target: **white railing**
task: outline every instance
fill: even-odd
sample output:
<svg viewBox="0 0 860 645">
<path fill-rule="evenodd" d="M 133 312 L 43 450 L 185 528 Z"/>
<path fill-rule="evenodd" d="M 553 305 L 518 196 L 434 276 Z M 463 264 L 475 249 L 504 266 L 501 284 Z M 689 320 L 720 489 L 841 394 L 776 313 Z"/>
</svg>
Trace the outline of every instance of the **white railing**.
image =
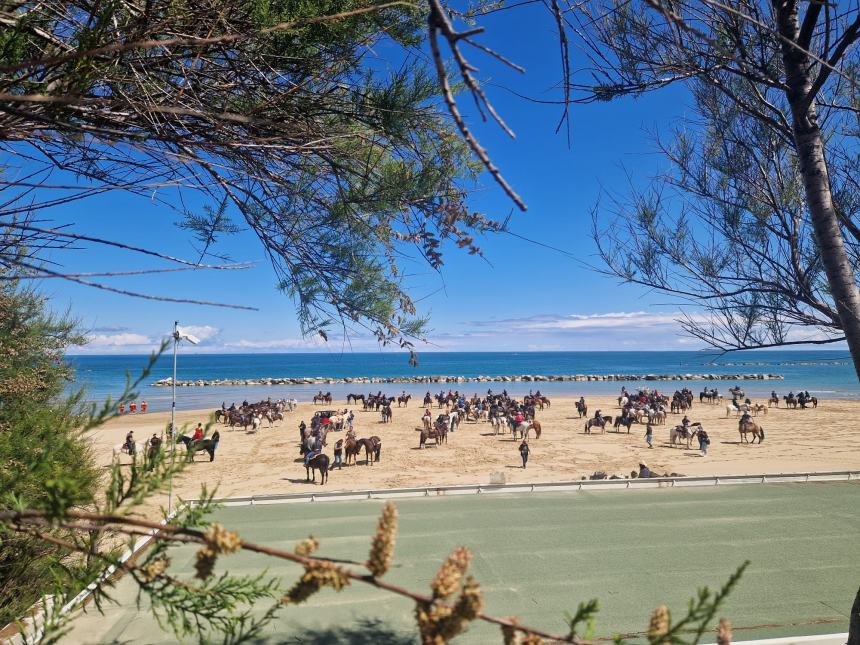
<svg viewBox="0 0 860 645">
<path fill-rule="evenodd" d="M 739 484 L 794 483 L 860 480 L 860 471 L 831 471 L 827 472 L 757 474 L 753 475 L 693 476 L 666 477 L 643 479 L 614 479 L 524 483 L 454 485 L 450 486 L 328 491 L 319 486 L 315 492 L 280 494 L 268 494 L 223 498 L 215 501 L 226 506 L 333 501 L 350 501 L 366 499 L 388 499 L 481 494 L 555 492 L 599 490 L 617 490 L 726 485 Z"/>
</svg>

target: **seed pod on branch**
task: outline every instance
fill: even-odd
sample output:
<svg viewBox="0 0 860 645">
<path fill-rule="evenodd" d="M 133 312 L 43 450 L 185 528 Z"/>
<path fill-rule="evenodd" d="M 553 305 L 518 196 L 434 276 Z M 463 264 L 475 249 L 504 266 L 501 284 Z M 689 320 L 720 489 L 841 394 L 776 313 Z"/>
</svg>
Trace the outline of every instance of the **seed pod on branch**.
<svg viewBox="0 0 860 645">
<path fill-rule="evenodd" d="M 294 550 L 294 554 L 305 557 L 310 556 L 318 550 L 319 546 L 319 542 L 314 536 L 309 536 L 307 539 L 303 540 L 297 544 Z"/>
<path fill-rule="evenodd" d="M 663 638 L 669 631 L 671 626 L 671 618 L 669 610 L 665 605 L 660 605 L 654 612 L 651 617 L 648 632 L 649 642 L 653 645 L 669 645 L 670 641 Z"/>
<path fill-rule="evenodd" d="M 731 624 L 726 618 L 720 618 L 717 630 L 717 641 L 718 645 L 730 645 L 732 641 L 732 633 Z"/>
<path fill-rule="evenodd" d="M 217 523 L 213 523 L 208 529 L 204 535 L 204 539 L 207 545 L 214 554 L 229 554 L 238 551 L 241 546 L 241 540 L 236 532 L 229 531 L 221 525 Z"/>
<path fill-rule="evenodd" d="M 438 571 L 431 584 L 434 599 L 446 599 L 450 597 L 458 591 L 462 577 L 467 569 L 471 559 L 471 553 L 466 547 L 459 547 L 452 551 L 449 555 Z"/>
<path fill-rule="evenodd" d="M 367 564 L 368 569 L 374 577 L 381 577 L 389 570 L 395 545 L 398 521 L 398 513 L 395 503 L 388 501 L 383 509 L 378 524 L 376 533 L 373 539 Z"/>
<path fill-rule="evenodd" d="M 157 578 L 164 574 L 170 563 L 170 559 L 165 557 L 159 557 L 140 567 L 140 572 L 143 578 L 147 582 L 152 582 Z"/>
<path fill-rule="evenodd" d="M 282 599 L 282 604 L 299 604 L 305 601 L 315 593 L 324 587 L 330 587 L 337 592 L 349 585 L 349 578 L 345 571 L 333 563 L 324 561 L 318 561 L 314 560 L 307 564 L 303 575 Z"/>
<path fill-rule="evenodd" d="M 196 578 L 205 581 L 212 575 L 217 558 L 217 553 L 209 546 L 204 546 L 199 549 L 196 554 L 195 564 Z"/>
</svg>

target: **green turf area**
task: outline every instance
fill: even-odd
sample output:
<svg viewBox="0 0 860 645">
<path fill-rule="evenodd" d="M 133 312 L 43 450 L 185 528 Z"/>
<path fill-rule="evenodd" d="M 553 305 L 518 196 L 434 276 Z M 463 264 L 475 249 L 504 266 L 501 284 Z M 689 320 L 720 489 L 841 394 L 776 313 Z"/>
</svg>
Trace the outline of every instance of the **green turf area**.
<svg viewBox="0 0 860 645">
<path fill-rule="evenodd" d="M 849 609 L 860 579 L 860 483 L 800 483 L 595 492 L 479 495 L 398 500 L 400 527 L 393 568 L 387 580 L 423 591 L 444 557 L 455 545 L 468 545 L 475 554 L 472 571 L 484 589 L 487 614 L 519 616 L 522 621 L 553 631 L 564 631 L 564 611 L 574 611 L 579 601 L 598 596 L 601 606 L 596 632 L 602 636 L 644 630 L 652 609 L 663 602 L 679 613 L 698 586 L 718 587 L 745 558 L 753 562 L 723 612 L 734 624 L 735 640 L 847 631 Z M 307 605 L 283 610 L 270 632 L 272 642 L 307 643 L 415 643 L 411 603 L 357 583 L 340 594 L 325 589 Z M 366 555 L 382 502 L 362 501 L 225 507 L 217 513 L 217 520 L 239 531 L 244 539 L 289 549 L 310 533 L 322 540 L 321 555 L 362 560 Z M 77 642 L 171 642 L 171 636 L 154 631 L 154 620 L 145 607 L 136 611 L 131 587 L 126 580 L 116 590 L 123 607 L 109 608 L 105 617 L 84 616 L 71 636 Z M 287 563 L 243 553 L 221 559 L 218 566 L 237 574 L 257 572 L 264 567 L 283 577 L 287 587 L 301 570 Z M 458 643 L 501 642 L 497 629 L 477 624 Z M 192 573 L 194 548 L 177 548 L 172 565 L 175 573 Z"/>
</svg>

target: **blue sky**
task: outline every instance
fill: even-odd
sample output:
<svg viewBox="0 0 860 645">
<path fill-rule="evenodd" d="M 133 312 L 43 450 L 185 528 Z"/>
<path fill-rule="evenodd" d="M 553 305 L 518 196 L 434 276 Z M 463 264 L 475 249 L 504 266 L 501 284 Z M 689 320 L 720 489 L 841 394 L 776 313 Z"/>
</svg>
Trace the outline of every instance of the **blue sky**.
<svg viewBox="0 0 860 645">
<path fill-rule="evenodd" d="M 474 130 L 504 174 L 529 205 L 528 213 L 514 212 L 510 229 L 515 233 L 566 251 L 562 253 L 503 234 L 481 240 L 487 261 L 448 249 L 441 278 L 428 267 L 417 267 L 412 292 L 422 311 L 431 315 L 429 344 L 417 350 L 579 350 L 699 348 L 700 344 L 680 335 L 674 320 L 679 311 L 666 298 L 591 272 L 586 265 L 596 261 L 590 234 L 590 211 L 602 190 L 623 192 L 630 177 L 636 183 L 658 173 L 663 162 L 655 152 L 651 132 L 668 131 L 684 115 L 688 102 L 683 88 L 672 88 L 634 100 L 572 107 L 570 148 L 563 133 L 555 134 L 561 107 L 531 103 L 515 96 L 506 87 L 541 100 L 559 99 L 557 84 L 561 76 L 554 22 L 541 10 L 496 13 L 482 22 L 489 31 L 480 40 L 527 68 L 523 77 L 476 51 L 469 52 L 496 107 L 518 136 L 513 142 L 494 124 L 482 124 L 473 113 L 468 96 L 460 100 Z M 274 289 L 275 278 L 254 235 L 244 231 L 223 246 L 235 260 L 257 262 L 253 269 L 229 272 L 185 272 L 114 280 L 113 285 L 159 294 L 245 304 L 260 309 L 253 312 L 137 300 L 54 280 L 42 284 L 58 309 L 70 308 L 91 335 L 88 353 L 136 353 L 150 350 L 178 320 L 204 340 L 194 351 L 343 351 L 341 338 L 327 344 L 301 337 L 292 302 Z M 185 257 L 195 257 L 188 237 L 174 226 L 178 215 L 150 199 L 113 193 L 49 211 L 55 223 L 73 223 L 80 230 Z M 93 271 L 153 267 L 144 259 L 101 247 L 86 247 L 58 256 L 67 269 Z M 515 207 L 487 175 L 470 205 L 494 217 L 503 218 Z M 358 335 L 349 340 L 353 350 L 375 350 L 375 340 Z M 582 63 L 581 54 L 574 50 L 574 67 Z"/>
</svg>

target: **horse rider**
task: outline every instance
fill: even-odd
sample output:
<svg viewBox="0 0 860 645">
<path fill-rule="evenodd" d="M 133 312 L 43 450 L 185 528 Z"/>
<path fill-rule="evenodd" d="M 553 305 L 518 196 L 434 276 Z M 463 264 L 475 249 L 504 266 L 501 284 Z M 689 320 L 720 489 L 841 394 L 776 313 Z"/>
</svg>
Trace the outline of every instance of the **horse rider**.
<svg viewBox="0 0 860 645">
<path fill-rule="evenodd" d="M 128 452 L 129 455 L 134 455 L 136 450 L 135 442 L 134 440 L 133 431 L 129 431 L 126 436 L 124 446 Z"/>
<path fill-rule="evenodd" d="M 321 453 L 322 449 L 322 445 L 321 436 L 319 432 L 314 433 L 314 441 L 312 445 L 310 450 L 306 452 L 304 460 L 305 462 L 305 467 L 309 466 L 310 461 L 315 458 Z"/>
<path fill-rule="evenodd" d="M 595 411 L 594 419 L 597 420 L 601 420 L 602 418 L 600 409 L 599 409 Z"/>
<path fill-rule="evenodd" d="M 198 423 L 198 425 L 195 430 L 192 438 L 192 442 L 196 442 L 200 441 L 203 437 L 203 432 L 202 423 Z"/>
<path fill-rule="evenodd" d="M 690 424 L 690 421 L 686 414 L 682 420 L 682 425 L 685 429 L 689 428 Z"/>
<path fill-rule="evenodd" d="M 152 459 L 159 453 L 161 446 L 162 440 L 158 435 L 154 433 L 149 441 L 149 458 Z"/>
<path fill-rule="evenodd" d="M 752 418 L 749 412 L 745 412 L 741 417 L 739 422 L 739 426 L 751 420 Z"/>
<path fill-rule="evenodd" d="M 778 398 L 777 394 L 774 389 L 774 391 L 771 392 L 771 399 L 777 399 L 778 401 Z"/>
</svg>

